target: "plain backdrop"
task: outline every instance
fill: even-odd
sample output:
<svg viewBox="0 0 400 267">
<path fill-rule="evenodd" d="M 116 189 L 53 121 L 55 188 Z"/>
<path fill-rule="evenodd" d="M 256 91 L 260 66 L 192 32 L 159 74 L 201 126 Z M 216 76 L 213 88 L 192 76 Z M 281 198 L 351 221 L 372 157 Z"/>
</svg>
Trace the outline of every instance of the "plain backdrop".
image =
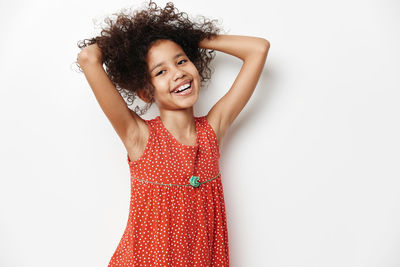
<svg viewBox="0 0 400 267">
<path fill-rule="evenodd" d="M 291 0 L 255 1 L 176 0 L 176 7 L 193 17 L 201 15 L 218 20 L 227 34 L 258 36 L 269 40 L 271 45 L 263 73 L 252 97 L 225 135 L 221 149 L 220 170 L 222 175 L 228 219 L 231 267 L 263 267 L 400 267 L 400 124 L 400 2 L 393 0 L 375 0 L 299 1 Z M 125 148 L 98 104 L 83 74 L 73 66 L 79 51 L 77 41 L 97 35 L 104 18 L 127 7 L 143 7 L 143 1 L 59 1 L 0 1 L 0 116 L 1 120 L 0 159 L 0 267 L 106 266 L 117 246 L 127 222 L 130 197 L 130 180 Z M 203 116 L 228 91 L 241 67 L 242 60 L 217 51 L 212 66 L 214 73 L 209 85 L 203 89 L 195 106 L 195 116 Z M 155 104 L 143 118 L 153 118 L 160 113 Z M 167 1 L 156 1 L 163 7 Z"/>
</svg>

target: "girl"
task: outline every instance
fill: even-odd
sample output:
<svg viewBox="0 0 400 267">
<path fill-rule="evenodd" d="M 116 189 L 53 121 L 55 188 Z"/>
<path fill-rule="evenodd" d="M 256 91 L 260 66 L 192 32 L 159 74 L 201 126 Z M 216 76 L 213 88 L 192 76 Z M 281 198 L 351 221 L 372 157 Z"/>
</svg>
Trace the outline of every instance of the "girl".
<svg viewBox="0 0 400 267">
<path fill-rule="evenodd" d="M 156 4 L 150 1 L 148 8 L 132 15 L 120 13 L 116 21 L 107 20 L 111 27 L 102 30 L 101 35 L 91 39 L 86 39 L 78 46 L 82 49 L 78 56 L 78 62 L 99 104 L 125 146 L 131 177 L 131 198 L 128 222 L 122 237 L 107 266 L 229 266 L 228 236 L 223 189 L 218 164 L 222 139 L 230 126 L 248 101 L 255 88 L 263 68 L 270 46 L 268 41 L 262 38 L 218 34 L 219 30 L 211 21 L 204 19 L 203 23 L 195 23 L 189 20 L 186 13 L 179 13 L 172 3 L 167 3 L 164 9 L 158 8 Z M 193 107 L 197 101 L 203 82 L 210 78 L 209 64 L 214 55 L 214 49 L 240 58 L 243 62 L 242 68 L 230 89 L 211 109 L 205 116 L 194 117 Z M 131 101 L 137 94 L 147 105 L 142 111 L 136 105 L 135 112 L 130 110 L 119 93 L 120 89 L 127 91 Z M 155 102 L 161 115 L 147 121 L 140 117 Z M 102 68 L 105 63 L 106 71 Z"/>
</svg>

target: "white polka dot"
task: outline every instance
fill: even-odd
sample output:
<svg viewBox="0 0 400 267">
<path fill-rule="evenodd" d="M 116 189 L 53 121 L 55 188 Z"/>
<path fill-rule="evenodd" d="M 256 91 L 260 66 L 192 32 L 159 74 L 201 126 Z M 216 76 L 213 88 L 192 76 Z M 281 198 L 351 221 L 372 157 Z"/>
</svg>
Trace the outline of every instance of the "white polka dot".
<svg viewBox="0 0 400 267">
<path fill-rule="evenodd" d="M 128 154 L 127 159 L 130 168 L 131 180 L 131 198 L 128 222 L 122 237 L 109 263 L 108 267 L 121 266 L 229 266 L 229 255 L 228 236 L 223 188 L 219 171 L 219 148 L 215 133 L 205 117 L 195 117 L 197 137 L 196 145 L 190 146 L 179 143 L 164 126 L 159 116 L 150 120 L 145 120 L 149 128 L 150 134 L 143 155 L 135 161 L 131 162 Z M 189 180 L 192 175 L 199 177 L 198 181 L 200 185 L 196 187 L 191 185 Z"/>
</svg>

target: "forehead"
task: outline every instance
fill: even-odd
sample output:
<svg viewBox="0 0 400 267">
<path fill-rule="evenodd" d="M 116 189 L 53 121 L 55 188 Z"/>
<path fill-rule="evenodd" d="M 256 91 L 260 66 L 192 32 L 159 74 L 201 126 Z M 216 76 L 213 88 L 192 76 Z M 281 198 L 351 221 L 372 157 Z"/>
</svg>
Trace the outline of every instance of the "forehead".
<svg viewBox="0 0 400 267">
<path fill-rule="evenodd" d="M 146 60 L 149 66 L 150 67 L 161 62 L 168 60 L 172 60 L 174 56 L 178 53 L 184 53 L 184 52 L 181 46 L 174 42 L 170 40 L 166 40 L 162 39 L 163 40 L 157 40 L 149 49 L 146 58 Z"/>
</svg>

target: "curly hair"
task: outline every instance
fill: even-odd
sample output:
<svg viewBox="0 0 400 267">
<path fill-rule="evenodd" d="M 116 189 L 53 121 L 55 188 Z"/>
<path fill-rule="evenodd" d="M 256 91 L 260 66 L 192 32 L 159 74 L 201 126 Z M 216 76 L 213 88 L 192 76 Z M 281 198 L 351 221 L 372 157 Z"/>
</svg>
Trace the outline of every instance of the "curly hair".
<svg viewBox="0 0 400 267">
<path fill-rule="evenodd" d="M 211 78 L 211 71 L 209 64 L 215 56 L 214 50 L 203 49 L 198 47 L 199 42 L 205 38 L 211 39 L 219 33 L 220 29 L 213 23 L 218 20 L 209 20 L 202 16 L 203 21 L 198 23 L 190 20 L 186 12 L 179 12 L 172 2 L 168 2 L 163 9 L 150 0 L 146 9 L 124 13 L 124 9 L 120 13 L 112 14 L 117 16 L 116 20 L 114 21 L 108 17 L 104 20 L 107 24 L 107 27 L 103 28 L 100 35 L 89 39 L 85 39 L 78 42 L 78 48 L 83 48 L 96 42 L 102 53 L 102 57 L 106 72 L 111 81 L 120 93 L 127 96 L 128 106 L 132 105 L 136 97 L 139 90 L 145 90 L 146 95 L 149 96 L 149 102 L 146 101 L 146 105 L 142 110 L 136 105 L 134 111 L 140 115 L 146 113 L 154 101 L 154 88 L 151 83 L 146 60 L 146 56 L 151 46 L 159 39 L 167 39 L 173 41 L 182 47 L 183 50 L 196 67 L 199 73 L 201 83 L 205 82 Z"/>
</svg>

